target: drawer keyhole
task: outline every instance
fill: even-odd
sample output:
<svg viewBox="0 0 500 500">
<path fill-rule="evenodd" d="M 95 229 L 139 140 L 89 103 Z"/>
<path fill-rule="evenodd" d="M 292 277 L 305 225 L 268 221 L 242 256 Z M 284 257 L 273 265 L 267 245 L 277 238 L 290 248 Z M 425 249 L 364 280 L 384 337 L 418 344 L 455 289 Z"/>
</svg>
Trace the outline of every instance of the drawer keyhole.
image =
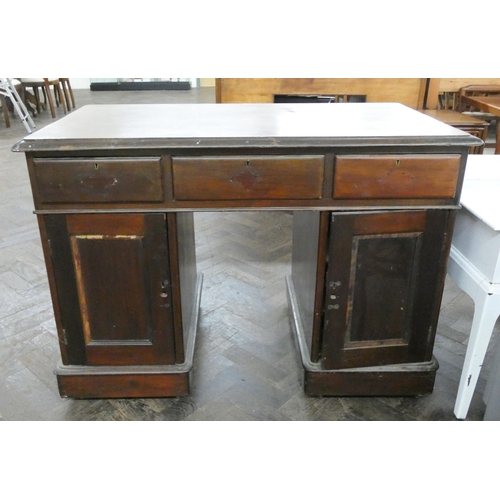
<svg viewBox="0 0 500 500">
<path fill-rule="evenodd" d="M 167 290 L 169 283 L 169 281 L 168 280 L 164 280 L 161 284 L 161 288 L 160 297 L 165 298 L 169 297 L 168 296 Z"/>
<path fill-rule="evenodd" d="M 99 167 L 97 163 L 94 164 L 94 169 L 97 170 L 99 169 Z"/>
</svg>

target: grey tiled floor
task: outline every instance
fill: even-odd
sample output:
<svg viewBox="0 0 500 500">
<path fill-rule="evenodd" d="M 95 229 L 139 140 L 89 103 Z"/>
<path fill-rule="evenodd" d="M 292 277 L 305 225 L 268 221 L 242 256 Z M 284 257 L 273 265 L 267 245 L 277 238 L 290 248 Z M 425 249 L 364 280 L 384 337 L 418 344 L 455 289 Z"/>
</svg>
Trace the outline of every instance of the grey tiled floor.
<svg viewBox="0 0 500 500">
<path fill-rule="evenodd" d="M 447 279 L 435 350 L 440 365 L 433 394 L 419 398 L 307 398 L 302 391 L 300 361 L 294 347 L 286 303 L 284 276 L 289 268 L 291 225 L 290 214 L 273 212 L 217 213 L 200 213 L 195 215 L 198 265 L 205 277 L 192 395 L 185 398 L 120 400 L 67 400 L 59 398 L 53 369 L 59 358 L 52 309 L 24 156 L 10 152 L 12 145 L 27 134 L 17 117 L 11 116 L 11 129 L 0 124 L 0 420 L 454 420 L 453 408 L 473 313 L 473 301 Z M 93 92 L 75 89 L 77 107 L 87 104 L 122 103 L 215 102 L 215 89 L 203 88 L 186 91 Z M 485 407 L 481 397 L 491 357 L 489 353 L 467 420 L 482 420 Z M 38 129 L 53 121 L 47 110 L 35 118 Z M 492 339 L 492 348 L 498 342 L 498 325 Z M 59 108 L 57 118 L 64 116 Z"/>
</svg>

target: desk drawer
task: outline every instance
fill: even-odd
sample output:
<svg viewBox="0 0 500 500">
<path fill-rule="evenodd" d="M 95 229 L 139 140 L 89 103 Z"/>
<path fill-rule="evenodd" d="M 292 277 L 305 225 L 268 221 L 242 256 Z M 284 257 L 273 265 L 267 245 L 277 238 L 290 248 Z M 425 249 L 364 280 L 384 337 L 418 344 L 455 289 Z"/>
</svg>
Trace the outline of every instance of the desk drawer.
<svg viewBox="0 0 500 500">
<path fill-rule="evenodd" d="M 158 202 L 163 200 L 163 189 L 160 157 L 152 158 L 99 158 L 57 159 L 34 159 L 34 171 L 38 187 L 39 201 L 43 203 L 88 203 L 123 202 Z"/>
<path fill-rule="evenodd" d="M 324 156 L 242 156 L 220 157 L 172 157 L 174 196 L 176 200 L 254 200 L 277 199 L 321 199 L 324 173 Z"/>
<path fill-rule="evenodd" d="M 389 155 L 385 156 L 338 156 L 335 163 L 334 186 L 334 199 L 375 199 L 416 198 L 451 198 L 455 196 L 460 164 L 460 155 Z"/>
</svg>

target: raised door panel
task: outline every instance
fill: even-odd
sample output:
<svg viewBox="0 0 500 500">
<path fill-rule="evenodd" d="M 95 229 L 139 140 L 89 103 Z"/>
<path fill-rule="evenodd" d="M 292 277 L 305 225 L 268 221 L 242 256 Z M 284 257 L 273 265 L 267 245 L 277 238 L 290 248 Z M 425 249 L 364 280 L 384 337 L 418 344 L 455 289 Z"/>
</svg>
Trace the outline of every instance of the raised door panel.
<svg viewBox="0 0 500 500">
<path fill-rule="evenodd" d="M 348 368 L 428 361 L 431 356 L 444 276 L 440 266 L 444 266 L 449 245 L 449 212 L 444 210 L 340 215 L 332 216 L 326 276 L 322 357 L 325 369 Z"/>
<path fill-rule="evenodd" d="M 170 364 L 175 362 L 171 283 L 167 238 L 167 224 L 164 214 L 139 215 L 99 214 L 79 215 L 47 216 L 46 225 L 52 256 L 63 334 L 67 344 L 69 364 L 110 365 Z"/>
</svg>

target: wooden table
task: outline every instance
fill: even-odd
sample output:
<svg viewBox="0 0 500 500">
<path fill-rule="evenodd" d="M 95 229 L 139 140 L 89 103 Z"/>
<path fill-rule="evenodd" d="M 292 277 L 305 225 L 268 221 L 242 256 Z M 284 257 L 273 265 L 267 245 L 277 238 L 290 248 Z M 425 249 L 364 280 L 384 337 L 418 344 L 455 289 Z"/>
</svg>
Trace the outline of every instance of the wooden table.
<svg viewBox="0 0 500 500">
<path fill-rule="evenodd" d="M 438 364 L 432 353 L 453 227 L 469 148 L 481 144 L 481 140 L 399 104 L 360 104 L 250 104 L 116 105 L 86 106 L 27 137 L 13 148 L 26 154 L 49 279 L 62 358 L 57 374 L 61 396 L 85 398 L 182 396 L 189 393 L 202 283 L 196 264 L 193 212 L 201 210 L 293 210 L 292 270 L 286 281 L 293 327 L 303 364 L 305 392 L 312 395 L 421 395 L 432 391 Z"/>
<path fill-rule="evenodd" d="M 497 122 L 496 139 L 495 154 L 500 154 L 500 127 L 499 123 L 500 119 L 500 95 L 492 95 L 488 96 L 461 96 L 461 102 L 472 106 L 482 111 L 490 113 L 494 115 L 499 118 Z"/>
</svg>

